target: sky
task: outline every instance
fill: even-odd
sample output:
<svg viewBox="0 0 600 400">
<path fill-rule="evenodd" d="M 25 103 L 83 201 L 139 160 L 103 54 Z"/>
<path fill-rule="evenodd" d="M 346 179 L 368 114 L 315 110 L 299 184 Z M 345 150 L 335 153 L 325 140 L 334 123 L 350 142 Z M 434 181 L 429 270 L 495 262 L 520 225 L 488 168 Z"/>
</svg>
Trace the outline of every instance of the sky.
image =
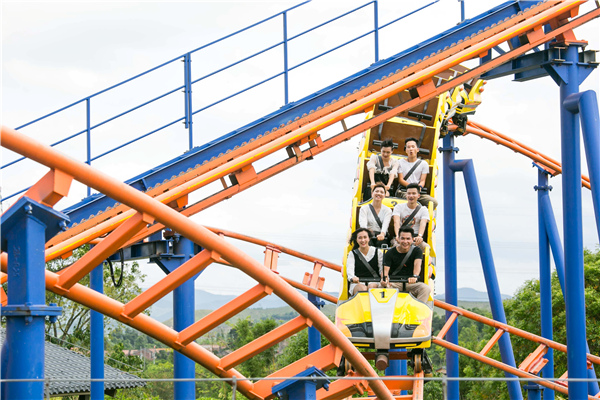
<svg viewBox="0 0 600 400">
<path fill-rule="evenodd" d="M 2 124 L 13 128 L 79 100 L 294 5 L 299 2 L 52 2 L 2 2 L 2 17 Z M 352 188 L 358 153 L 359 136 L 193 217 L 198 223 L 243 233 L 341 264 L 350 221 Z M 457 158 L 474 160 L 501 292 L 512 295 L 526 280 L 538 277 L 536 172 L 529 159 L 472 135 L 456 139 Z M 508 135 L 556 159 L 560 159 L 559 87 L 548 77 L 524 83 L 512 82 L 510 76 L 488 82 L 481 105 L 472 119 Z M 278 109 L 284 103 L 282 76 L 194 116 L 194 145 L 205 143 Z M 94 167 L 118 179 L 125 180 L 183 153 L 188 147 L 187 132 L 180 122 L 167 129 L 91 163 Z M 290 72 L 289 101 L 297 100 L 374 63 L 373 34 Z M 193 107 L 194 111 L 283 71 L 283 48 L 278 46 L 268 52 L 193 85 Z M 177 60 L 139 79 L 90 100 L 92 125 L 183 84 L 183 63 Z M 183 95 L 178 91 L 145 108 L 93 130 L 92 157 L 184 115 Z M 380 31 L 380 58 L 384 59 L 451 27 L 460 21 L 460 3 L 454 0 L 442 0 L 435 5 Z M 192 79 L 197 79 L 282 40 L 282 21 L 280 17 L 192 55 Z M 291 67 L 373 28 L 373 5 L 290 42 L 288 52 Z M 459 286 L 486 290 L 462 177 L 457 176 L 457 199 Z M 317 0 L 288 12 L 288 38 L 365 2 Z M 79 104 L 64 112 L 20 131 L 48 144 L 86 128 L 85 105 Z M 197 279 L 195 287 L 215 293 L 238 294 L 255 284 L 239 271 L 213 264 Z M 2 170 L 2 195 L 6 196 L 37 181 L 47 170 L 28 161 Z M 428 3 L 424 1 L 403 2 L 379 0 L 379 25 Z M 590 193 L 583 189 L 583 235 L 586 248 L 595 249 L 598 244 Z M 282 274 L 300 280 L 311 264 L 282 255 L 279 266 Z M 443 293 L 443 209 L 439 206 L 437 222 L 438 266 L 437 293 Z M 575 31 L 577 38 L 590 41 L 588 49 L 600 49 L 600 25 L 596 20 Z M 559 228 L 562 233 L 561 181 L 559 177 L 551 179 L 551 197 Z M 56 147 L 61 151 L 83 161 L 86 154 L 83 136 Z M 501 2 L 465 0 L 467 19 Z M 85 187 L 74 185 L 69 196 L 55 206 L 61 210 L 85 197 Z M 336 272 L 325 272 L 325 290 L 337 292 L 342 278 Z M 146 264 L 146 287 L 164 277 L 154 264 Z M 581 86 L 581 90 L 599 90 L 597 70 Z M 263 248 L 235 243 L 261 261 Z M 281 153 L 257 164 L 257 171 L 284 157 Z M 321 132 L 325 136 L 342 131 L 340 123 Z M 17 156 L 2 149 L 2 165 Z M 348 122 L 354 125 L 365 116 L 355 116 Z M 437 191 L 441 194 L 443 185 L 440 172 Z M 590 1 L 581 10 L 595 7 Z M 213 184 L 204 193 L 217 189 Z"/>
</svg>

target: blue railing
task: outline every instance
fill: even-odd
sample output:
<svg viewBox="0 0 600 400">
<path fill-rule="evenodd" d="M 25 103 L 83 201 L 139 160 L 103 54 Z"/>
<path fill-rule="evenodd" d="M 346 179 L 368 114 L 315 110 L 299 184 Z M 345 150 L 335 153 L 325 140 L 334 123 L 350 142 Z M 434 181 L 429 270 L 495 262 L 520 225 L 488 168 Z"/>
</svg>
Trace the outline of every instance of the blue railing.
<svg viewBox="0 0 600 400">
<path fill-rule="evenodd" d="M 86 156 L 85 163 L 90 164 L 94 161 L 177 123 L 183 121 L 185 128 L 188 132 L 189 144 L 189 149 L 193 148 L 193 116 L 205 110 L 283 75 L 284 79 L 284 103 L 289 104 L 289 73 L 294 70 L 329 53 L 337 50 L 369 35 L 374 34 L 374 58 L 375 62 L 379 61 L 379 30 L 399 21 L 440 1 L 434 0 L 421 7 L 380 26 L 378 19 L 378 0 L 373 0 L 288 38 L 287 13 L 310 2 L 309 0 L 303 2 L 232 33 L 195 49 L 130 78 L 29 122 L 16 128 L 21 129 L 78 105 L 85 103 L 86 115 L 86 128 L 51 144 L 53 147 L 85 134 L 86 138 Z M 121 117 L 174 93 L 183 89 L 185 97 L 184 108 L 184 116 L 95 156 L 91 157 L 92 149 L 91 134 L 93 130 Z M 184 61 L 184 84 L 94 125 L 91 124 L 91 100 L 100 95 L 175 62 L 179 60 Z M 192 85 L 269 51 L 279 47 L 283 45 L 283 71 L 194 111 L 192 105 Z M 283 24 L 282 40 L 266 48 L 207 74 L 197 79 L 192 80 L 191 66 L 192 54 L 281 16 Z M 288 43 L 306 34 L 365 8 L 373 4 L 374 28 L 337 46 L 290 67 L 288 63 Z M 1 170 L 26 159 L 22 157 L 2 165 Z M 27 188 L 1 199 L 5 201 L 24 192 Z"/>
</svg>

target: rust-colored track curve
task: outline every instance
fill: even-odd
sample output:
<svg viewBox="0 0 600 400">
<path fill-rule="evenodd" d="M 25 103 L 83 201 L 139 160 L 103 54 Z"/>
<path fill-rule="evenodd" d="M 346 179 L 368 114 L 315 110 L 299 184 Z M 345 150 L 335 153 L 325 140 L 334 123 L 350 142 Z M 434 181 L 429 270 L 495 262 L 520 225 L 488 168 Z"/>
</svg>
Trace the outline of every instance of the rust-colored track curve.
<svg viewBox="0 0 600 400">
<path fill-rule="evenodd" d="M 464 135 L 472 134 L 496 143 L 525 156 L 529 158 L 553 176 L 562 173 L 562 167 L 561 163 L 550 157 L 524 144 L 501 133 L 476 122 L 468 121 L 466 130 Z M 589 177 L 582 175 L 582 186 L 591 189 Z M 450 126 L 449 129 L 456 129 L 456 126 Z"/>
</svg>

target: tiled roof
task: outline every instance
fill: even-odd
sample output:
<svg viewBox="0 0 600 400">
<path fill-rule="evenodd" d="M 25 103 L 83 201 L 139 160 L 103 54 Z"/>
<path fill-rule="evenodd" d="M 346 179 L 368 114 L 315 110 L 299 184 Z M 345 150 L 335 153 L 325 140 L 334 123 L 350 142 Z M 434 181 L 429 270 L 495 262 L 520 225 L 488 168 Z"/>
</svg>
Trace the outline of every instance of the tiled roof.
<svg viewBox="0 0 600 400">
<path fill-rule="evenodd" d="M 49 384 L 46 386 L 49 391 L 46 395 L 54 396 L 72 394 L 84 394 L 90 392 L 90 382 L 85 380 L 90 379 L 90 358 L 75 352 L 46 341 L 45 344 L 45 377 L 49 380 Z M 118 389 L 131 388 L 147 385 L 144 380 L 134 375 L 119 370 L 110 366 L 104 365 L 105 380 L 119 380 L 117 381 L 105 381 L 105 391 L 110 391 Z M 5 329 L 0 329 L 0 347 L 5 340 Z"/>
</svg>

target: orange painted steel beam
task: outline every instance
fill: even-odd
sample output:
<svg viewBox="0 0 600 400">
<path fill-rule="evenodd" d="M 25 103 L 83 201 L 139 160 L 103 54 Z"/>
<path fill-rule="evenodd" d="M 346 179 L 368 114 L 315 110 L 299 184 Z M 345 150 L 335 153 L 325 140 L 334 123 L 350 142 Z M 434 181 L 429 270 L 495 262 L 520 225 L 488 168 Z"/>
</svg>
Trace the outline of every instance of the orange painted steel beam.
<svg viewBox="0 0 600 400">
<path fill-rule="evenodd" d="M 345 379 L 341 380 L 337 380 L 329 384 L 329 389 L 327 392 L 324 388 L 317 390 L 317 400 L 336 400 L 350 398 L 356 394 L 361 394 L 368 390 L 368 381 L 358 378 L 355 380 Z"/>
<path fill-rule="evenodd" d="M 384 382 L 386 386 L 394 394 L 398 394 L 399 391 L 404 390 L 412 390 L 414 381 L 409 379 L 403 379 L 401 380 L 385 380 Z M 410 376 L 400 376 L 406 378 L 410 378 Z M 369 391 L 371 396 L 373 393 Z M 392 376 L 386 376 L 389 377 L 394 377 Z"/>
<path fill-rule="evenodd" d="M 457 312 L 453 312 L 450 317 L 451 318 L 448 318 L 444 325 L 438 334 L 438 337 L 442 339 L 444 338 L 448 331 L 454 323 L 457 318 L 459 314 Z"/>
<path fill-rule="evenodd" d="M 61 272 L 57 289 L 66 291 L 118 250 L 128 239 L 132 235 L 136 233 L 144 227 L 153 222 L 151 217 L 142 213 L 137 213 L 121 225 L 97 245 L 92 248 L 78 260 L 73 264 Z"/>
<path fill-rule="evenodd" d="M 171 292 L 183 283 L 189 280 L 195 275 L 203 270 L 213 262 L 213 253 L 209 250 L 205 249 L 171 272 L 158 282 L 127 303 L 123 308 L 122 316 L 126 318 L 132 318 L 147 309 L 153 304 Z"/>
<path fill-rule="evenodd" d="M 227 370 L 232 368 L 240 364 L 267 349 L 297 333 L 307 327 L 313 325 L 304 316 L 299 316 L 283 324 L 262 336 L 247 344 L 224 357 L 221 360 L 220 368 Z"/>
<path fill-rule="evenodd" d="M 277 266 L 280 250 L 279 250 L 275 247 L 270 245 L 266 245 L 265 247 L 265 251 L 264 252 L 265 256 L 263 264 L 268 268 L 273 271 L 277 271 Z"/>
<path fill-rule="evenodd" d="M 505 331 L 501 329 L 497 329 L 494 335 L 493 336 L 479 353 L 480 355 L 485 356 L 486 356 L 493 347 L 499 340 L 501 336 L 505 333 Z"/>
<path fill-rule="evenodd" d="M 336 304 L 338 299 L 337 297 L 324 293 L 321 289 L 323 288 L 314 288 L 305 284 L 297 282 L 292 279 L 282 276 L 281 277 L 282 279 L 293 287 L 294 287 L 308 293 L 313 294 L 318 297 Z M 216 262 L 227 266 L 236 267 L 220 257 Z"/>
<path fill-rule="evenodd" d="M 480 322 L 497 329 L 501 329 L 511 334 L 519 336 L 536 343 L 543 344 L 550 348 L 566 353 L 567 351 L 567 346 L 528 332 L 477 314 L 472 312 L 449 304 L 439 300 L 434 300 L 435 306 L 451 312 L 459 311 L 464 317 Z M 588 361 L 600 365 L 600 357 L 588 353 L 587 356 Z"/>
<path fill-rule="evenodd" d="M 295 281 L 289 278 L 281 277 L 284 281 L 291 285 L 291 286 L 311 294 L 313 294 L 318 297 L 336 304 L 338 299 L 337 297 L 330 295 L 319 290 Z"/>
<path fill-rule="evenodd" d="M 213 227 L 206 226 L 206 228 L 217 234 L 222 234 L 227 237 L 266 247 L 269 246 L 282 253 L 311 262 L 317 262 L 328 268 L 341 273 L 342 268 L 340 265 L 315 257 L 306 254 L 278 244 L 268 241 L 242 234 L 235 232 Z"/>
<path fill-rule="evenodd" d="M 466 356 L 512 374 L 519 377 L 533 379 L 535 380 L 537 384 L 541 385 L 564 394 L 568 394 L 568 391 L 566 387 L 547 380 L 540 380 L 539 377 L 530 373 L 522 371 L 519 369 L 482 355 L 441 339 L 434 337 L 432 342 L 434 343 L 458 353 Z M 588 399 L 593 399 L 593 396 L 588 396 Z"/>
<path fill-rule="evenodd" d="M 557 161 L 505 135 L 502 135 L 497 132 L 478 124 L 468 122 L 469 126 L 468 125 L 465 133 L 470 133 L 489 140 L 497 144 L 499 144 L 525 156 L 547 168 L 554 171 L 553 175 L 562 173 L 562 165 Z M 589 178 L 585 175 L 582 175 L 582 186 L 591 189 Z"/>
<path fill-rule="evenodd" d="M 271 388 L 276 385 L 282 382 L 287 378 L 294 376 L 312 366 L 324 371 L 329 370 L 339 365 L 342 354 L 341 350 L 330 344 L 275 372 L 267 377 L 268 379 L 264 379 L 257 381 L 254 385 L 254 391 L 262 398 L 268 400 L 276 396 L 272 392 Z M 281 377 L 281 380 L 273 379 Z"/>
<path fill-rule="evenodd" d="M 107 176 L 92 168 L 88 165 L 72 159 L 9 128 L 2 127 L 0 142 L 4 147 L 51 168 L 57 168 L 72 176 L 77 180 L 140 212 L 147 213 L 163 224 L 172 228 L 182 235 L 203 247 L 214 251 L 242 271 L 257 281 L 273 289 L 273 292 L 303 316 L 312 321 L 314 326 L 333 344 L 342 350 L 346 358 L 360 374 L 366 377 L 378 377 L 373 367 L 362 357 L 360 353 L 335 325 L 310 302 L 276 274 L 268 270 L 264 266 L 207 229 L 191 221 L 176 211 L 158 201 L 115 179 Z M 370 384 L 379 398 L 392 400 L 391 394 L 380 381 L 374 381 Z M 117 318 L 122 321 L 125 316 Z"/>
<path fill-rule="evenodd" d="M 412 399 L 415 400 L 423 400 L 424 384 L 424 372 L 416 373 L 413 377 L 418 378 L 413 381 L 413 388 Z"/>
<path fill-rule="evenodd" d="M 261 284 L 259 284 L 237 297 L 218 309 L 213 311 L 209 314 L 183 330 L 179 333 L 178 342 L 184 346 L 202 336 L 231 318 L 258 301 L 271 293 L 271 289 Z"/>
<path fill-rule="evenodd" d="M 543 343 L 537 347 L 535 351 L 529 354 L 526 358 L 519 366 L 518 368 L 524 371 L 537 375 L 549 360 L 542 358 L 547 353 L 548 349 Z"/>
<path fill-rule="evenodd" d="M 412 75 L 401 79 L 373 94 L 367 96 L 332 113 L 297 129 L 301 132 L 292 131 L 270 142 L 267 149 L 259 148 L 244 155 L 242 160 L 237 159 L 224 163 L 217 168 L 157 197 L 159 200 L 168 202 L 246 166 L 259 159 L 264 157 L 347 117 L 370 107 L 380 101 L 418 84 L 462 62 L 477 56 L 479 49 L 488 49 L 494 46 L 550 20 L 558 15 L 578 6 L 582 1 L 570 1 L 561 3 L 555 2 L 549 8 L 525 21 L 521 20 L 529 13 L 523 13 L 519 22 L 510 21 L 499 25 L 511 24 L 515 25 L 480 42 L 475 42 L 473 38 L 464 40 L 471 45 L 448 57 L 436 55 L 417 65 L 421 68 Z M 404 111 L 430 99 L 441 93 L 469 80 L 532 49 L 534 45 L 526 44 L 502 55 L 438 87 L 424 97 L 417 98 L 391 110 L 385 112 L 345 132 L 350 137 L 397 115 Z M 597 9 L 568 23 L 544 35 L 544 40 L 549 40 L 574 27 L 586 22 L 600 14 Z M 538 6 L 534 10 L 546 7 L 551 2 Z M 312 153 L 321 146 L 318 144 L 310 149 Z M 253 184 L 259 182 L 258 177 Z M 339 138 L 346 135 L 338 135 Z"/>
<path fill-rule="evenodd" d="M 29 197 L 31 199 L 46 205 L 52 207 L 61 199 L 67 196 L 70 188 L 71 183 L 73 178 L 65 174 L 58 170 L 51 169 L 47 174 L 43 176 L 40 180 L 28 189 L 23 196 Z"/>
<path fill-rule="evenodd" d="M 508 27 L 512 26 L 542 11 L 548 10 L 552 5 L 549 1 L 525 12 L 519 17 L 502 22 L 493 27 L 473 37 L 467 37 L 463 40 L 460 40 L 448 49 L 441 50 L 402 70 L 376 81 L 372 85 L 362 88 L 356 94 L 352 93 L 326 104 L 321 108 L 301 117 L 297 117 L 295 121 L 289 121 L 287 125 L 281 125 L 249 142 L 232 151 L 227 157 L 219 157 L 213 161 L 197 167 L 197 169 L 179 178 L 174 179 L 166 184 L 148 191 L 148 195 L 155 196 L 166 191 L 177 192 L 180 185 L 184 184 L 194 177 L 204 174 L 247 152 L 251 151 L 288 133 L 324 118 L 327 119 L 329 115 L 372 95 L 376 94 L 399 80 L 417 74 L 423 69 L 444 61 L 455 53 L 469 48 L 479 41 L 501 33 Z M 124 206 L 118 206 L 107 212 L 105 218 L 109 218 L 128 209 Z M 361 112 L 369 106 L 359 107 L 352 111 L 356 113 Z M 393 93 L 379 99 L 380 101 L 396 93 Z M 90 223 L 86 221 L 83 225 L 88 228 Z M 502 37 L 501 41 L 508 40 Z"/>
</svg>

